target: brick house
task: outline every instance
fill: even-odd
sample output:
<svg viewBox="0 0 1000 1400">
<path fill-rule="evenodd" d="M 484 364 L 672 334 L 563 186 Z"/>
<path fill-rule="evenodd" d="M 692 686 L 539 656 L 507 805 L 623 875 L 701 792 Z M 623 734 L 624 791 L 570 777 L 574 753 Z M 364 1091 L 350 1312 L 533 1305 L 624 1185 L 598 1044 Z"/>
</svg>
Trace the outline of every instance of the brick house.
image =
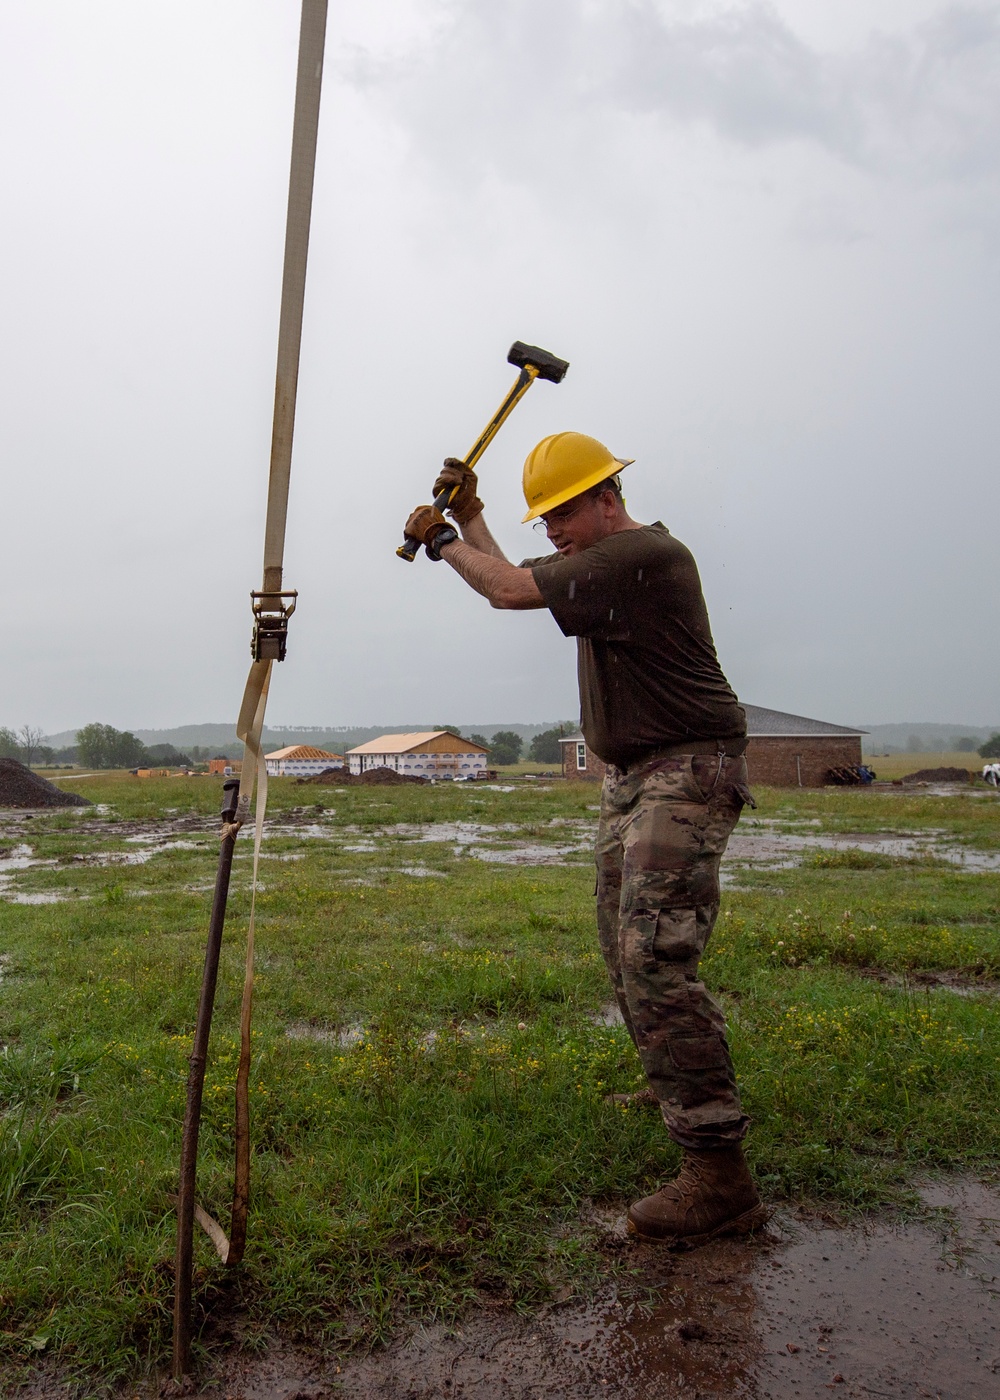
<svg viewBox="0 0 1000 1400">
<path fill-rule="evenodd" d="M 208 775 L 229 776 L 241 776 L 242 760 L 234 760 L 220 756 L 208 760 Z"/>
<path fill-rule="evenodd" d="M 462 738 L 448 731 L 432 731 L 402 734 L 386 734 L 347 751 L 351 774 L 357 775 L 374 768 L 384 767 L 403 774 L 432 778 L 486 778 L 488 749 L 471 740 Z"/>
<path fill-rule="evenodd" d="M 606 769 L 606 764 L 593 753 L 586 744 L 583 733 L 579 731 L 560 740 L 562 759 L 562 776 L 567 779 L 602 780 Z"/>
<path fill-rule="evenodd" d="M 747 704 L 744 708 L 747 716 L 748 737 L 747 760 L 751 785 L 819 787 L 828 783 L 828 770 L 834 767 L 859 765 L 862 761 L 861 742 L 863 731 Z M 607 766 L 589 750 L 579 731 L 561 740 L 563 777 L 578 779 L 601 779 Z"/>
<path fill-rule="evenodd" d="M 828 771 L 834 767 L 859 765 L 862 761 L 862 738 L 864 731 L 756 706 L 746 705 L 749 740 L 747 758 L 750 783 L 781 787 L 819 787 L 828 783 Z"/>
</svg>

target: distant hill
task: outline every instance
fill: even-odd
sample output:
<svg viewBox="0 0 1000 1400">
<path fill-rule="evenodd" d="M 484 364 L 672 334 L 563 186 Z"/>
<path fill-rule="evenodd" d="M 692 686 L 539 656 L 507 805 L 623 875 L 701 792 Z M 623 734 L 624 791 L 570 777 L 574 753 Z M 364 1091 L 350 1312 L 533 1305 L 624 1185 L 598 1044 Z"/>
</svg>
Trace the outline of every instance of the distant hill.
<svg viewBox="0 0 1000 1400">
<path fill-rule="evenodd" d="M 265 749 L 272 749 L 303 743 L 338 753 L 386 733 L 401 733 L 436 729 L 450 723 L 446 715 L 435 721 L 397 725 L 328 727 L 320 726 L 265 727 L 263 734 Z M 151 745 L 168 743 L 185 753 L 194 748 L 210 749 L 226 756 L 238 756 L 242 749 L 233 724 L 192 724 L 163 729 L 136 729 L 132 731 L 144 744 Z M 523 724 L 510 722 L 461 724 L 458 729 L 465 737 L 477 732 L 489 739 L 500 729 L 520 734 L 526 744 L 538 733 L 557 726 L 561 721 L 547 721 L 539 724 Z M 76 743 L 76 730 L 46 736 L 43 742 L 55 749 L 70 747 Z M 569 733 L 577 721 L 563 721 Z"/>
<path fill-rule="evenodd" d="M 1000 722 L 991 726 L 913 722 L 888 724 L 863 724 L 856 726 L 869 732 L 863 742 L 866 753 L 905 752 L 950 752 L 960 739 L 974 739 L 976 747 L 1000 729 Z M 385 733 L 399 733 L 434 729 L 450 723 L 446 714 L 431 721 L 415 721 L 409 724 L 370 726 L 267 726 L 264 731 L 264 744 L 268 750 L 302 742 L 339 753 Z M 163 729 L 137 729 L 133 731 L 146 745 L 169 743 L 184 753 L 195 747 L 237 757 L 242 750 L 233 724 L 192 724 Z M 476 722 L 459 724 L 460 733 L 467 736 L 477 732 L 489 739 L 500 729 L 520 734 L 526 745 L 538 733 L 557 726 L 561 721 L 549 720 L 533 724 L 509 722 L 495 723 Z M 46 736 L 43 742 L 57 750 L 76 744 L 76 730 Z M 577 722 L 563 719 L 562 724 L 574 728 Z"/>
<path fill-rule="evenodd" d="M 869 732 L 863 743 L 866 753 L 908 752 L 953 752 L 961 739 L 974 739 L 976 748 L 1000 729 L 1000 724 L 984 727 L 972 725 L 915 722 L 877 725 L 858 725 Z"/>
</svg>

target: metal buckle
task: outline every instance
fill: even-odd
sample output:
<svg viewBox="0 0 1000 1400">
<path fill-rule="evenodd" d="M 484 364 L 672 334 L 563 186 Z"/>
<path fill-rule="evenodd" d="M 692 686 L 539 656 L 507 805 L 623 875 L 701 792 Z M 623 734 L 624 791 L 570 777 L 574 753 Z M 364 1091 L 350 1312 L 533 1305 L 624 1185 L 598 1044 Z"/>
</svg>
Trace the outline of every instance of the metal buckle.
<svg viewBox="0 0 1000 1400">
<path fill-rule="evenodd" d="M 284 661 L 286 652 L 288 620 L 295 610 L 298 590 L 277 593 L 251 591 L 251 595 L 254 624 L 251 645 L 251 650 L 254 661 Z"/>
</svg>

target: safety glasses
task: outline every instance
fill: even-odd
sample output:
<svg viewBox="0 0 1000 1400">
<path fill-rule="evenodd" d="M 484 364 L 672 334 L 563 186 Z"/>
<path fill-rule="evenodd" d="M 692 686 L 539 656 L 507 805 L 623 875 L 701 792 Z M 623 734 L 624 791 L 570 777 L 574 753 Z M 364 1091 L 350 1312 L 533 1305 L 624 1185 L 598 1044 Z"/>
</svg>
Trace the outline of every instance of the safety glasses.
<svg viewBox="0 0 1000 1400">
<path fill-rule="evenodd" d="M 539 534 L 547 533 L 553 528 L 565 524 L 575 516 L 586 505 L 589 498 L 585 497 L 577 502 L 551 511 L 544 516 L 539 517 L 532 525 L 533 531 Z"/>
</svg>

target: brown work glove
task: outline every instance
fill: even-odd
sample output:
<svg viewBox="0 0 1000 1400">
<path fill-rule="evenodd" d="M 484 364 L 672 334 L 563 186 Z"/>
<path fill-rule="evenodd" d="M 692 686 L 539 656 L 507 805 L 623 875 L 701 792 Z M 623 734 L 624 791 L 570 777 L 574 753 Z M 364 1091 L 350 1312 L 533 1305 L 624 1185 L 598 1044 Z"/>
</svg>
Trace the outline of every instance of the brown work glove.
<svg viewBox="0 0 1000 1400">
<path fill-rule="evenodd" d="M 423 505 L 416 508 L 410 515 L 404 528 L 404 534 L 408 537 L 414 539 L 427 546 L 431 546 L 435 538 L 442 530 L 447 530 L 453 537 L 455 532 L 445 519 L 442 513 L 431 505 Z"/>
<path fill-rule="evenodd" d="M 477 496 L 478 480 L 475 472 L 458 459 L 448 458 L 434 484 L 433 493 L 435 500 L 441 492 L 446 490 L 454 492 L 446 510 L 459 525 L 464 526 L 483 512 L 484 504 Z"/>
</svg>

